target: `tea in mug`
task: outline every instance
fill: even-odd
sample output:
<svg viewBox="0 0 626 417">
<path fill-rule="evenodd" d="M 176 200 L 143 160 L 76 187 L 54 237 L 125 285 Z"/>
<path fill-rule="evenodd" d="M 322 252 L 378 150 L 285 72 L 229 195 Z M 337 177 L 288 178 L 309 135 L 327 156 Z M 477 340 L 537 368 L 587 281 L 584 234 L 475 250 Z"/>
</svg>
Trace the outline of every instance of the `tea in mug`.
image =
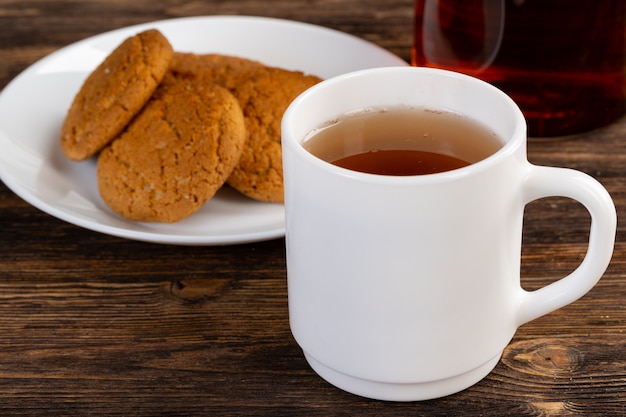
<svg viewBox="0 0 626 417">
<path fill-rule="evenodd" d="M 433 174 L 457 169 L 479 161 L 495 153 L 503 144 L 500 138 L 488 128 L 478 122 L 457 114 L 440 110 L 399 108 L 384 110 L 370 110 L 347 115 L 325 125 L 313 132 L 303 145 L 311 154 L 340 167 L 371 174 L 403 176 Z"/>
</svg>

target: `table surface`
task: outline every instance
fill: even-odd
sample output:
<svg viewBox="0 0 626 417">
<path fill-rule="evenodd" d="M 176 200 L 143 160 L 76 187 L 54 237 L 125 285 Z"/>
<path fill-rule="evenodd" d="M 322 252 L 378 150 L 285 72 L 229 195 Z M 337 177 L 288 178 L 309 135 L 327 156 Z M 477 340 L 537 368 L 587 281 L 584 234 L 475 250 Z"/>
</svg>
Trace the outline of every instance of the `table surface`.
<svg viewBox="0 0 626 417">
<path fill-rule="evenodd" d="M 0 414 L 4 416 L 31 415 L 166 416 L 219 415 L 421 416 L 478 415 L 626 415 L 626 261 L 623 227 L 619 227 L 613 260 L 603 279 L 586 296 L 565 308 L 520 327 L 494 371 L 482 381 L 461 393 L 440 399 L 414 403 L 398 403 L 369 400 L 335 389 L 311 371 L 289 331 L 284 239 L 229 246 L 190 247 L 145 243 L 122 239 L 82 229 L 37 210 L 0 183 Z M 257 15 L 304 21 L 354 34 L 409 60 L 413 20 L 412 0 L 231 0 L 183 1 L 113 0 L 65 1 L 0 0 L 0 88 L 38 59 L 66 45 L 95 34 L 138 23 L 195 15 Z M 536 289 L 573 270 L 583 258 L 588 238 L 589 217 L 579 204 L 566 199 L 552 198 L 529 204 L 526 211 L 522 255 L 523 288 Z M 589 173 L 605 185 L 614 198 L 619 216 L 626 207 L 626 118 L 606 127 L 568 140 L 529 142 L 529 159 L 534 163 L 574 168 Z"/>
</svg>

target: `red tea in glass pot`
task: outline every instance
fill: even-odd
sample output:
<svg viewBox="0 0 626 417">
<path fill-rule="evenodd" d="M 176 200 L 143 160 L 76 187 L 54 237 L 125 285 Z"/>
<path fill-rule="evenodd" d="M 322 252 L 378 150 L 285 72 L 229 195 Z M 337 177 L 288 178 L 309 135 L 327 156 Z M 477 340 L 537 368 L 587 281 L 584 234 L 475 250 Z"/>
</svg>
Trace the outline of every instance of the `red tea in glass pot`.
<svg viewBox="0 0 626 417">
<path fill-rule="evenodd" d="M 626 0 L 415 0 L 415 36 L 412 57 L 412 65 L 443 68 L 472 75 L 491 83 L 509 94 L 521 108 L 527 120 L 530 136 L 539 137 L 565 136 L 590 130 L 610 123 L 623 114 L 626 108 L 625 94 L 626 34 L 625 26 Z"/>
</svg>

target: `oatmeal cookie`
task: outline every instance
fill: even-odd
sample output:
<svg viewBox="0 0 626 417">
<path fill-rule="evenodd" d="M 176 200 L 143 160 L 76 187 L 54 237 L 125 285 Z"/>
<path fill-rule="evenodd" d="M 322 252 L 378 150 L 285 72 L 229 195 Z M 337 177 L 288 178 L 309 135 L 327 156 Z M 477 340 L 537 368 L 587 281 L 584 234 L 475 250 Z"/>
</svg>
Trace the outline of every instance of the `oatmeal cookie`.
<svg viewBox="0 0 626 417">
<path fill-rule="evenodd" d="M 94 155 L 113 139 L 118 136 L 149 99 L 167 72 L 173 53 L 170 43 L 158 30 L 151 29 L 130 37 L 120 44 L 88 77 L 75 97 L 62 126 L 60 142 L 64 153 L 68 158 L 78 161 L 87 159 Z"/>
<path fill-rule="evenodd" d="M 209 82 L 216 83 L 226 88 L 231 89 L 238 84 L 240 76 L 250 69 L 263 67 L 264 65 L 259 62 L 243 58 L 219 54 L 198 54 L 192 53 L 174 52 L 169 70 L 169 74 L 177 78 L 181 77 L 186 78 L 201 78 Z"/>
<path fill-rule="evenodd" d="M 284 112 L 290 103 L 301 93 L 322 80 L 317 77 L 299 72 L 269 67 L 261 67 L 248 70 L 244 76 L 239 77 L 239 81 L 231 90 L 242 107 L 249 137 L 239 163 L 227 181 L 229 185 L 248 197 L 261 201 L 281 203 L 284 201 L 281 139 L 280 123 Z"/>
<path fill-rule="evenodd" d="M 195 80 L 183 79 L 162 84 L 149 102 L 124 133 L 101 152 L 97 168 L 98 186 L 102 198 L 111 209 L 129 219 L 141 221 L 175 222 L 185 218 L 200 209 L 224 183 L 238 162 L 246 139 L 245 125 L 242 111 L 236 99 L 225 89 L 216 85 Z"/>
</svg>

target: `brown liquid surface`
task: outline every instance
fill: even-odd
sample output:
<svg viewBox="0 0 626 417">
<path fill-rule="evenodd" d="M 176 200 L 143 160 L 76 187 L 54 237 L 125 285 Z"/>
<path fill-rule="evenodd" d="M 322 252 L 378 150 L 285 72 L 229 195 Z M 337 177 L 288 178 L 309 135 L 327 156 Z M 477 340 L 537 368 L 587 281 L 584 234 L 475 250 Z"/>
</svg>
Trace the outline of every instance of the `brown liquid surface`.
<svg viewBox="0 0 626 417">
<path fill-rule="evenodd" d="M 451 156 L 430 152 L 411 150 L 381 150 L 366 152 L 342 158 L 332 162 L 335 165 L 357 171 L 383 175 L 404 176 L 432 174 L 457 169 L 469 165 L 468 162 Z"/>
<path fill-rule="evenodd" d="M 497 0 L 486 2 L 482 0 L 415 0 L 416 21 L 412 65 L 443 68 L 469 74 L 491 83 L 509 94 L 521 108 L 527 120 L 530 136 L 557 136 L 573 134 L 601 126 L 614 120 L 626 110 L 625 92 L 626 80 L 624 69 L 626 42 L 626 0 L 594 0 L 584 1 L 558 0 Z"/>
<path fill-rule="evenodd" d="M 429 174 L 443 172 L 464 167 L 488 157 L 502 147 L 502 141 L 490 130 L 477 122 L 453 113 L 426 109 L 400 109 L 372 110 L 345 116 L 315 131 L 305 142 L 303 146 L 314 155 L 326 161 L 351 170 L 375 174 L 401 176 Z"/>
</svg>

